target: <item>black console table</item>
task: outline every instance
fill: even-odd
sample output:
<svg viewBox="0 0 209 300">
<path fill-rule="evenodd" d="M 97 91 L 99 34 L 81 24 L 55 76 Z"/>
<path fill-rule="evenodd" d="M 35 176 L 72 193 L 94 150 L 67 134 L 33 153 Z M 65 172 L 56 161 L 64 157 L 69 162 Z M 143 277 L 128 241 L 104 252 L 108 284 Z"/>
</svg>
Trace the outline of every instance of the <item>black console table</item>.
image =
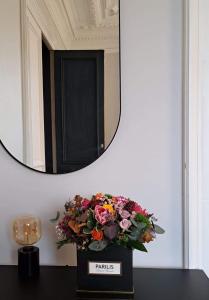
<svg viewBox="0 0 209 300">
<path fill-rule="evenodd" d="M 134 300 L 209 300 L 209 280 L 206 276 L 203 271 L 197 270 L 164 269 L 163 269 L 134 269 L 134 283 L 135 291 Z M 18 278 L 16 266 L 0 266 L 0 299 L 4 300 L 72 300 L 77 299 L 76 292 L 76 267 L 55 267 L 45 266 L 41 267 L 40 275 L 39 279 L 25 281 Z M 83 299 L 89 299 L 89 297 L 83 297 Z"/>
</svg>

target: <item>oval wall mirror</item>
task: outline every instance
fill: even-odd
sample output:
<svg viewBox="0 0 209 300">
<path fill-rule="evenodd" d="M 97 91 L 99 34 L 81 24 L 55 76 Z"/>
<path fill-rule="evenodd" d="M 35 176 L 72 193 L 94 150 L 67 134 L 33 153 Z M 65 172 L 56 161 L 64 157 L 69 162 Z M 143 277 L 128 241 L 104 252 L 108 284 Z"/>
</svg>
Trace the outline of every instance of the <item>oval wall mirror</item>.
<svg viewBox="0 0 209 300">
<path fill-rule="evenodd" d="M 121 106 L 120 95 L 120 6 L 119 0 L 15 0 L 9 11 L 6 0 L 1 9 L 5 9 L 5 18 L 11 19 L 10 12 L 16 10 L 19 17 L 19 28 L 15 28 L 19 39 L 16 44 L 19 48 L 16 53 L 20 53 L 19 81 L 17 80 L 17 86 L 6 87 L 3 74 L 0 78 L 4 94 L 0 99 L 0 134 L 1 142 L 8 152 L 17 160 L 26 166 L 36 171 L 53 174 L 61 174 L 75 171 L 87 166 L 101 156 L 113 139 L 119 123 Z M 12 64 L 11 57 L 9 62 L 9 44 L 13 48 L 14 37 L 10 35 L 11 29 L 1 28 L 7 41 L 4 51 L 1 51 L 0 64 L 4 67 L 6 78 L 15 76 L 15 58 L 11 69 L 6 67 Z M 14 89 L 20 90 L 19 95 Z"/>
</svg>

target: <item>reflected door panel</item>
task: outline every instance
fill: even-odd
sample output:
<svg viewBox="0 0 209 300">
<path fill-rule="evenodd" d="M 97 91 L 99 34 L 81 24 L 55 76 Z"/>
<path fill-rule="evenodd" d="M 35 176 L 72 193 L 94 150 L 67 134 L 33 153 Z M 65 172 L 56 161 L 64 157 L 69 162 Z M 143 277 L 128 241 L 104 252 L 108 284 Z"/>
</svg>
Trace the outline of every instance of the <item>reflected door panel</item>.
<svg viewBox="0 0 209 300">
<path fill-rule="evenodd" d="M 56 160 L 57 173 L 64 173 L 74 171 L 82 168 L 88 165 L 97 159 L 102 154 L 104 146 L 104 51 L 87 51 L 55 51 L 54 58 L 55 66 L 54 70 L 55 86 L 55 103 L 56 151 Z"/>
</svg>

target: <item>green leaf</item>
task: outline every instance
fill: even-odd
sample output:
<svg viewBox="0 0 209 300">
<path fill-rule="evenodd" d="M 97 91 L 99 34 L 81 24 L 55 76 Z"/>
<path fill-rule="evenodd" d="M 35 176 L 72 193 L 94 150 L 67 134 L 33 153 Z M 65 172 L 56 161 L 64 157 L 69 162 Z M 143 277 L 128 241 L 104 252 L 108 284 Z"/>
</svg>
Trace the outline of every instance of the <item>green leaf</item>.
<svg viewBox="0 0 209 300">
<path fill-rule="evenodd" d="M 91 234 L 91 229 L 87 228 L 89 227 L 84 227 L 83 229 L 83 233 L 89 235 L 87 234 Z"/>
<path fill-rule="evenodd" d="M 105 197 L 109 198 L 107 199 L 112 199 L 112 195 L 110 194 L 105 194 Z"/>
<path fill-rule="evenodd" d="M 54 223 L 57 222 L 60 216 L 60 212 L 58 210 L 56 216 L 57 217 L 50 219 L 50 222 Z"/>
<path fill-rule="evenodd" d="M 138 224 L 134 219 L 130 218 L 132 224 L 136 227 L 138 226 Z"/>
<path fill-rule="evenodd" d="M 158 225 L 156 224 L 154 224 L 154 230 L 157 234 L 161 234 L 165 233 L 165 230 Z"/>
<path fill-rule="evenodd" d="M 134 228 L 130 234 L 127 236 L 132 240 L 138 240 L 140 234 L 140 230 L 139 232 L 138 228 Z"/>
<path fill-rule="evenodd" d="M 147 250 L 143 244 L 138 241 L 130 241 L 129 244 L 133 249 L 136 249 L 140 251 L 147 252 Z"/>
<path fill-rule="evenodd" d="M 123 240 L 126 244 L 129 240 L 128 235 L 126 233 L 123 237 Z"/>
<path fill-rule="evenodd" d="M 94 221 L 95 219 L 94 218 L 94 214 L 92 210 L 90 209 L 89 208 L 88 215 L 88 220 L 90 221 Z"/>
<path fill-rule="evenodd" d="M 105 240 L 100 240 L 102 241 L 93 241 L 93 242 L 89 244 L 88 248 L 93 251 L 102 251 L 108 244 L 109 243 Z"/>
<path fill-rule="evenodd" d="M 126 233 L 123 237 L 117 240 L 116 241 L 117 244 L 121 246 L 126 247 L 128 246 L 129 238 L 129 237 Z"/>
<path fill-rule="evenodd" d="M 150 225 L 151 224 L 149 220 L 149 219 L 144 216 L 140 214 L 136 214 L 135 218 L 136 220 L 136 221 L 145 223 L 146 225 Z"/>
<path fill-rule="evenodd" d="M 145 228 L 147 225 L 146 223 L 138 223 L 137 228 L 141 233 L 141 230 Z"/>
<path fill-rule="evenodd" d="M 91 231 L 93 229 L 94 225 L 94 223 L 92 221 L 88 220 L 87 222 L 87 226 Z"/>
<path fill-rule="evenodd" d="M 96 223 L 95 219 L 94 218 L 93 212 L 94 211 L 90 210 L 88 211 L 87 226 L 89 229 L 93 229 Z"/>
<path fill-rule="evenodd" d="M 134 241 L 138 240 L 142 230 L 147 226 L 145 223 L 137 223 L 137 227 L 133 229 L 129 235 L 128 235 L 130 239 Z"/>
</svg>

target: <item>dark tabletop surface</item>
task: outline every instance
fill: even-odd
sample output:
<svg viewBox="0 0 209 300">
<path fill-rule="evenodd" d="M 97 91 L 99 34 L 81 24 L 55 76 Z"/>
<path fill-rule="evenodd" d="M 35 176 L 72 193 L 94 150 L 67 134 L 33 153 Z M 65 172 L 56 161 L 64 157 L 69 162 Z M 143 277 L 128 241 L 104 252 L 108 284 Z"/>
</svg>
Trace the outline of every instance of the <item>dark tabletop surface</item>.
<svg viewBox="0 0 209 300">
<path fill-rule="evenodd" d="M 142 269 L 134 269 L 134 282 L 135 294 L 133 299 L 154 300 L 175 300 L 209 300 L 209 280 L 206 276 L 203 271 L 197 270 L 164 269 Z M 38 280 L 19 280 L 17 273 L 17 267 L 13 266 L 0 266 L 0 300 L 44 300 L 48 299 L 53 300 L 70 300 L 77 299 L 76 294 L 76 267 L 61 267 L 45 266 L 41 267 L 40 276 Z M 82 299 L 89 299 L 87 296 Z"/>
</svg>

